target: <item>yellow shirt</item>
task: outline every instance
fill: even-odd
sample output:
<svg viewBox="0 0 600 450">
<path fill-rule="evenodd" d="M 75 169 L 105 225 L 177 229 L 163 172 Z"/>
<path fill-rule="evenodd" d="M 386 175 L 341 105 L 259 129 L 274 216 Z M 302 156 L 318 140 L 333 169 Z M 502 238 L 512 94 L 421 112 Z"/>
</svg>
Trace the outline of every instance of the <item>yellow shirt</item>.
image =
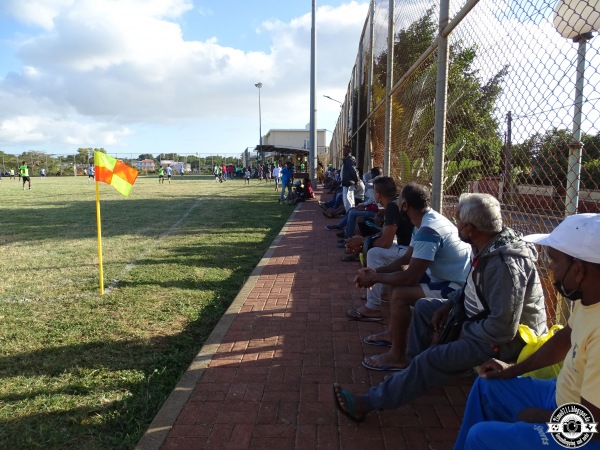
<svg viewBox="0 0 600 450">
<path fill-rule="evenodd" d="M 600 408 L 600 302 L 590 306 L 581 305 L 581 301 L 576 301 L 573 312 L 568 322 L 571 329 L 571 347 L 565 358 L 563 367 L 558 376 L 556 386 L 556 401 L 558 406 L 571 402 L 581 403 L 581 398 L 584 398 L 595 406 Z"/>
</svg>

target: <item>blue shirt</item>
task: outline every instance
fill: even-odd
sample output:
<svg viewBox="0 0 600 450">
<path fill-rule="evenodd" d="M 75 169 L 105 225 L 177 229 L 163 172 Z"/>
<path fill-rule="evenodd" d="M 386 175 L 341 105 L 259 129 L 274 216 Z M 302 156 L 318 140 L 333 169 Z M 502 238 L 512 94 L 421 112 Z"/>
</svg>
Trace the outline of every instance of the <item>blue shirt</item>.
<svg viewBox="0 0 600 450">
<path fill-rule="evenodd" d="M 470 258 L 472 250 L 471 246 L 460 239 L 458 235 L 458 229 L 444 216 L 433 210 L 429 210 L 422 218 L 421 226 L 414 230 L 410 246 L 413 247 L 412 258 L 423 259 L 431 262 L 427 272 L 432 282 L 448 281 L 455 284 L 454 288 L 462 287 L 469 272 L 470 264 Z"/>
<path fill-rule="evenodd" d="M 294 172 L 294 170 L 287 167 L 283 167 L 281 170 L 281 175 L 282 183 L 283 185 L 287 185 L 291 180 Z"/>
</svg>

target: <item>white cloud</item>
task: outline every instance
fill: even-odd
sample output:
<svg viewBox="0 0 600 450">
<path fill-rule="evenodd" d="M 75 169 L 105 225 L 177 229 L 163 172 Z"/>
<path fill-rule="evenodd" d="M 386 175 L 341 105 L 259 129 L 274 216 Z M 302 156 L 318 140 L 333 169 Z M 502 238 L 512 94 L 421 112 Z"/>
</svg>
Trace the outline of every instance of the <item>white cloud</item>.
<svg viewBox="0 0 600 450">
<path fill-rule="evenodd" d="M 45 141 L 73 145 L 77 142 L 94 142 L 122 144 L 124 139 L 132 135 L 136 124 L 173 124 L 180 120 L 202 119 L 206 122 L 256 120 L 256 91 L 252 86 L 257 81 L 263 82 L 263 120 L 267 127 L 303 127 L 308 120 L 311 15 L 308 13 L 289 22 L 265 21 L 257 31 L 268 36 L 271 43 L 268 51 L 247 51 L 220 45 L 216 37 L 202 41 L 186 41 L 176 20 L 192 8 L 191 0 L 37 0 L 31 1 L 9 0 L 8 9 L 18 20 L 43 28 L 39 34 L 31 35 L 19 43 L 18 55 L 23 63 L 21 70 L 8 73 L 0 82 L 0 98 L 10 99 L 9 106 L 0 111 L 0 137 L 3 143 L 41 144 Z M 365 20 L 369 4 L 352 2 L 337 8 L 325 6 L 318 9 L 318 68 L 320 89 L 332 96 L 345 90 L 357 50 L 358 36 Z M 325 102 L 327 111 L 337 112 L 337 106 Z M 210 16 L 211 10 L 200 8 L 195 13 Z"/>
<path fill-rule="evenodd" d="M 0 140 L 10 140 L 18 144 L 25 144 L 32 147 L 43 146 L 49 141 L 72 148 L 92 146 L 98 142 L 108 145 L 115 144 L 132 133 L 125 127 L 118 128 L 112 125 L 97 123 L 85 124 L 80 121 L 59 120 L 43 116 L 32 116 L 16 116 L 10 119 L 4 120 L 0 126 Z"/>
</svg>

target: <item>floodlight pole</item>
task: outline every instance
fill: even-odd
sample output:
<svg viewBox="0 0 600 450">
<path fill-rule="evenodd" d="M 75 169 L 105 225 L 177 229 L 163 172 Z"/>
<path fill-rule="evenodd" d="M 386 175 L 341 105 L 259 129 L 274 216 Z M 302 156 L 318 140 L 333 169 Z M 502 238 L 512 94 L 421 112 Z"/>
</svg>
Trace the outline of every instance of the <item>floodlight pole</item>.
<svg viewBox="0 0 600 450">
<path fill-rule="evenodd" d="M 315 187 L 317 184 L 316 176 L 317 154 L 317 139 L 316 110 L 316 0 L 312 0 L 312 15 L 311 38 L 311 66 L 310 89 L 310 137 L 309 160 L 308 169 L 309 167 L 309 177 Z"/>
</svg>

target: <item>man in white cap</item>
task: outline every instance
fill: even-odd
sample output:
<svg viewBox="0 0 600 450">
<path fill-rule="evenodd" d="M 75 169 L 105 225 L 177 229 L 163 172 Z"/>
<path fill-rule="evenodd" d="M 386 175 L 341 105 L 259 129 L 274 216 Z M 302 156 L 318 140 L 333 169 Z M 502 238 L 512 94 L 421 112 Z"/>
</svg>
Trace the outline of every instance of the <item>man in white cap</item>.
<svg viewBox="0 0 600 450">
<path fill-rule="evenodd" d="M 564 297 L 573 301 L 573 310 L 567 324 L 530 357 L 518 364 L 512 365 L 493 359 L 480 366 L 480 376 L 471 390 L 455 449 L 544 448 L 580 447 L 586 444 L 586 450 L 600 448 L 600 438 L 596 423 L 600 418 L 600 214 L 579 214 L 568 217 L 551 233 L 526 236 L 524 240 L 545 246 L 549 267 L 554 274 L 556 290 Z M 543 380 L 519 376 L 525 373 L 564 361 L 557 379 Z"/>
</svg>

